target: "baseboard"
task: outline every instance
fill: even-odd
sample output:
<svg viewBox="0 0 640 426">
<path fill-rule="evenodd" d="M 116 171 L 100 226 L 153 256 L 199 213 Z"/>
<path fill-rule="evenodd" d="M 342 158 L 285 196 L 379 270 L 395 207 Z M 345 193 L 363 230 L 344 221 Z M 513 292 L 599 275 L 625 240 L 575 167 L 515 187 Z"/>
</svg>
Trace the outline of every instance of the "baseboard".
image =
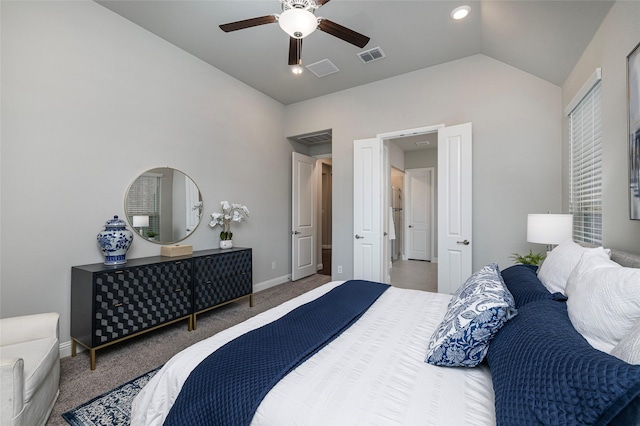
<svg viewBox="0 0 640 426">
<path fill-rule="evenodd" d="M 436 257 L 432 257 L 430 261 L 429 259 L 429 262 L 434 263 L 438 263 L 438 258 Z M 402 260 L 410 260 L 407 256 L 403 255 L 402 256 Z"/>
<path fill-rule="evenodd" d="M 320 271 L 320 270 L 324 269 L 323 263 L 319 263 L 318 265 L 317 263 L 316 270 L 316 271 Z"/>
<path fill-rule="evenodd" d="M 256 293 L 268 289 L 277 285 L 285 283 L 291 280 L 291 275 L 289 274 L 284 276 L 278 277 L 259 283 L 253 285 L 253 292 Z"/>
<path fill-rule="evenodd" d="M 71 341 L 66 341 L 68 342 L 64 342 L 60 343 L 59 348 L 60 354 L 60 358 L 71 356 Z M 78 345 L 77 347 L 78 351 L 83 350 L 82 346 Z"/>
</svg>

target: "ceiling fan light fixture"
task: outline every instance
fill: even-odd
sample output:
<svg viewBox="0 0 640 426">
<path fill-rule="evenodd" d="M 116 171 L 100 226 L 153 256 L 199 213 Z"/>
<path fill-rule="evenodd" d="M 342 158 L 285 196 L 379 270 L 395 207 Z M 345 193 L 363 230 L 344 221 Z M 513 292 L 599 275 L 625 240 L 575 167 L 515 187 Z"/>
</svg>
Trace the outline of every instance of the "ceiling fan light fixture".
<svg viewBox="0 0 640 426">
<path fill-rule="evenodd" d="M 316 16 L 310 11 L 302 9 L 293 8 L 284 11 L 279 15 L 278 22 L 281 28 L 292 37 L 299 39 L 306 37 L 313 32 L 317 28 L 318 24 Z"/>
<path fill-rule="evenodd" d="M 301 64 L 296 64 L 291 66 L 291 72 L 295 75 L 299 75 L 303 73 L 304 69 Z"/>
<path fill-rule="evenodd" d="M 463 19 L 469 15 L 471 8 L 468 6 L 464 5 L 456 8 L 451 12 L 451 17 L 455 20 L 459 20 Z"/>
</svg>

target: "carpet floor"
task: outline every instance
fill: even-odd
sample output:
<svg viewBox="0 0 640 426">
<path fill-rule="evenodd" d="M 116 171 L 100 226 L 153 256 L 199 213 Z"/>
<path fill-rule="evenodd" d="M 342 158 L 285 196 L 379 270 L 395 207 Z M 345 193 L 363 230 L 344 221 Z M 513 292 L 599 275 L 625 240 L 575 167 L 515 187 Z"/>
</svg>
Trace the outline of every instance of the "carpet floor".
<svg viewBox="0 0 640 426">
<path fill-rule="evenodd" d="M 186 320 L 113 345 L 98 351 L 96 355 L 96 370 L 90 371 L 88 351 L 81 352 L 75 357 L 66 357 L 61 360 L 60 394 L 46 426 L 68 425 L 61 414 L 96 397 L 165 363 L 174 355 L 194 343 L 207 338 L 221 331 L 330 281 L 330 276 L 317 274 L 297 281 L 285 283 L 254 294 L 254 307 L 250 308 L 247 300 L 230 304 L 199 315 L 197 319 L 197 330 L 188 333 Z"/>
</svg>

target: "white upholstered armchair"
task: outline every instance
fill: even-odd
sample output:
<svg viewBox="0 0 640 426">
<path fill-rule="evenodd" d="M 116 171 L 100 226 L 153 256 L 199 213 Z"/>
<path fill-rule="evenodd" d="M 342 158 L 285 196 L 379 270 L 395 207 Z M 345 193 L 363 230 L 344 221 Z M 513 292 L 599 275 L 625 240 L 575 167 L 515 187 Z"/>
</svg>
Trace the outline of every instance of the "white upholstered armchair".
<svg viewBox="0 0 640 426">
<path fill-rule="evenodd" d="M 45 424 L 50 414 L 59 392 L 60 363 L 59 350 L 59 313 L 44 313 L 17 317 L 0 319 L 0 422 L 0 426 L 17 425 L 39 426 Z"/>
</svg>

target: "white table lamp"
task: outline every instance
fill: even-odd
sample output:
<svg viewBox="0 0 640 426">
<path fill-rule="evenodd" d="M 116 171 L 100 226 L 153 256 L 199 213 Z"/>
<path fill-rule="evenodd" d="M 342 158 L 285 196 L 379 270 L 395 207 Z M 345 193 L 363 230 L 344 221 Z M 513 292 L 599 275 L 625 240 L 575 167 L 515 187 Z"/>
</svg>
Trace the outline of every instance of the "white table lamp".
<svg viewBox="0 0 640 426">
<path fill-rule="evenodd" d="M 572 238 L 573 216 L 570 214 L 528 214 L 527 225 L 527 241 L 533 243 L 547 244 L 547 251 L 552 251 L 552 245 L 556 245 Z"/>
<path fill-rule="evenodd" d="M 142 228 L 144 227 L 148 227 L 149 225 L 149 216 L 147 215 L 134 215 L 132 220 L 132 224 L 134 228 L 139 228 L 139 231 L 140 235 L 143 235 L 143 231 Z"/>
</svg>

